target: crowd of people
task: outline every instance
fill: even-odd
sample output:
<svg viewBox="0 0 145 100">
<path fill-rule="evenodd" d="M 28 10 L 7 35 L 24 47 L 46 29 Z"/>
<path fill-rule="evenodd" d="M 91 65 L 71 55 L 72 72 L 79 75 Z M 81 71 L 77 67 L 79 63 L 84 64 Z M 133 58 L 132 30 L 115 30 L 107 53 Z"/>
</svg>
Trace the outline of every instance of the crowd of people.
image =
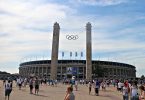
<svg viewBox="0 0 145 100">
<path fill-rule="evenodd" d="M 88 85 L 89 89 L 89 94 L 91 93 L 92 87 L 94 87 L 95 95 L 99 96 L 97 95 L 99 95 L 99 90 L 106 91 L 106 88 L 110 86 L 111 85 L 115 87 L 116 87 L 116 91 L 120 92 L 122 95 L 123 100 L 145 100 L 145 82 L 140 83 L 136 80 L 92 80 L 94 81 L 89 81 Z"/>
<path fill-rule="evenodd" d="M 99 96 L 100 92 L 99 91 L 101 90 L 105 92 L 110 85 L 114 88 L 115 91 L 118 91 L 118 93 L 122 94 L 122 100 L 145 100 L 145 81 L 129 80 L 125 80 L 111 79 L 97 79 L 91 80 L 89 81 L 84 79 L 78 80 L 74 78 L 70 79 L 66 79 L 61 81 L 55 80 L 49 80 L 45 78 L 40 78 L 36 77 L 24 78 L 20 77 L 15 80 L 16 84 L 16 88 L 17 86 L 20 91 L 22 87 L 26 88 L 25 87 L 29 86 L 30 90 L 30 94 L 33 94 L 38 95 L 39 93 L 39 86 L 42 85 L 56 86 L 57 88 L 57 84 L 61 82 L 62 84 L 70 86 L 67 89 L 66 94 L 64 98 L 64 100 L 75 100 L 75 96 L 73 92 L 74 90 L 76 91 L 80 90 L 79 89 L 78 85 L 81 84 L 79 85 L 87 86 L 88 88 L 88 93 L 89 95 L 93 93 L 95 93 L 96 96 Z M 11 80 L 5 80 L 4 79 L 3 84 L 5 87 L 5 100 L 7 99 L 9 100 L 9 97 L 12 91 L 13 83 L 13 81 Z M 33 92 L 34 89 L 34 94 Z"/>
</svg>

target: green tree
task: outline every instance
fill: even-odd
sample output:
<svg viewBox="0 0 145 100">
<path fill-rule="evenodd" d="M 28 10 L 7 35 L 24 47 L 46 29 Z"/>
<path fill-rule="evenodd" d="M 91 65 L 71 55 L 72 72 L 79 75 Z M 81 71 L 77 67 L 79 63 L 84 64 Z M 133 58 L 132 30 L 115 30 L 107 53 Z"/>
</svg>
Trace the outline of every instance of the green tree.
<svg viewBox="0 0 145 100">
<path fill-rule="evenodd" d="M 145 76 L 143 74 L 141 77 L 142 80 L 145 79 Z"/>
</svg>

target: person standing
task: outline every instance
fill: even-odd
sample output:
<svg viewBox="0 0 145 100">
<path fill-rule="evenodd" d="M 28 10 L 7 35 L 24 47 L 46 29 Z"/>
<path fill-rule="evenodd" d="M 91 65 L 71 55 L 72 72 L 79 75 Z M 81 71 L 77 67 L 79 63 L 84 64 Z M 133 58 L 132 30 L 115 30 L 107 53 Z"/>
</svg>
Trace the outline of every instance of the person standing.
<svg viewBox="0 0 145 100">
<path fill-rule="evenodd" d="M 33 79 L 32 77 L 29 81 L 30 93 L 31 94 L 33 94 L 32 90 L 33 92 Z"/>
<path fill-rule="evenodd" d="M 56 78 L 55 83 L 56 88 L 57 86 L 58 80 Z"/>
<path fill-rule="evenodd" d="M 95 86 L 95 95 L 98 96 L 99 96 L 99 93 L 100 83 L 97 79 L 96 81 Z"/>
<path fill-rule="evenodd" d="M 101 84 L 102 90 L 104 90 L 105 92 L 106 88 L 106 81 L 103 81 Z"/>
<path fill-rule="evenodd" d="M 12 90 L 12 82 L 11 84 L 10 80 L 7 81 L 9 82 L 5 84 L 5 100 L 6 100 L 8 96 L 8 100 L 9 100 L 9 97 Z"/>
<path fill-rule="evenodd" d="M 139 88 L 140 89 L 140 93 L 139 100 L 145 100 L 145 88 L 142 84 Z"/>
<path fill-rule="evenodd" d="M 118 86 L 118 91 L 122 92 L 122 88 L 123 84 L 121 81 L 119 81 Z"/>
<path fill-rule="evenodd" d="M 75 100 L 75 95 L 73 93 L 73 88 L 72 87 L 68 87 L 66 93 L 64 100 Z"/>
<path fill-rule="evenodd" d="M 75 80 L 75 86 L 76 92 L 78 89 L 78 82 L 79 81 Z"/>
<path fill-rule="evenodd" d="M 37 77 L 36 76 L 35 85 L 35 94 L 39 95 L 38 94 L 39 90 L 39 81 Z"/>
<path fill-rule="evenodd" d="M 17 83 L 19 87 L 19 90 L 21 90 L 22 83 L 22 79 L 20 77 L 17 79 Z"/>
<path fill-rule="evenodd" d="M 113 78 L 112 83 L 115 88 L 115 79 L 114 80 Z"/>
<path fill-rule="evenodd" d="M 129 87 L 127 83 L 125 82 L 124 84 L 122 94 L 123 92 L 123 100 L 129 100 Z"/>
<path fill-rule="evenodd" d="M 90 80 L 88 84 L 89 90 L 89 94 L 90 96 L 92 86 L 92 82 Z"/>
<path fill-rule="evenodd" d="M 26 87 L 27 83 L 27 78 L 25 78 L 24 81 L 24 87 Z"/>
<path fill-rule="evenodd" d="M 138 91 L 137 84 L 135 84 L 134 81 L 130 89 L 131 90 L 130 94 L 131 96 L 131 100 L 139 100 Z"/>
</svg>

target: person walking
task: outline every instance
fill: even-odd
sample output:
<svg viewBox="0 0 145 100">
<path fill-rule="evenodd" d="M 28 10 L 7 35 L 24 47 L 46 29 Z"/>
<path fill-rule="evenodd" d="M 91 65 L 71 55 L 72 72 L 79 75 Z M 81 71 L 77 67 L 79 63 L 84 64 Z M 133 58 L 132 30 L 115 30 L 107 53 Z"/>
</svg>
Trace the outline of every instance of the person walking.
<svg viewBox="0 0 145 100">
<path fill-rule="evenodd" d="M 6 100 L 8 96 L 8 100 L 9 100 L 10 95 L 12 90 L 12 82 L 11 84 L 10 80 L 7 81 L 9 82 L 5 84 L 5 100 Z"/>
</svg>

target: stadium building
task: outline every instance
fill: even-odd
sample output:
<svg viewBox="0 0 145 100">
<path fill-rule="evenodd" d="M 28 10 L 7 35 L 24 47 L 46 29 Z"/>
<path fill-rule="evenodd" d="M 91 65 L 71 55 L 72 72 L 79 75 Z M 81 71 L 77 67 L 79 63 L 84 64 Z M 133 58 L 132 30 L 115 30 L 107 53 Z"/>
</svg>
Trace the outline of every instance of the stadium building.
<svg viewBox="0 0 145 100">
<path fill-rule="evenodd" d="M 22 76 L 28 77 L 31 75 L 33 75 L 41 77 L 46 77 L 53 80 L 56 79 L 71 78 L 72 76 L 76 76 L 76 78 L 80 79 L 84 78 L 83 79 L 91 80 L 93 78 L 98 77 L 117 78 L 132 78 L 136 77 L 136 71 L 135 66 L 123 63 L 116 62 L 102 61 L 98 61 L 92 60 L 92 35 L 91 37 L 92 31 L 92 27 L 90 22 L 89 21 L 86 25 L 86 60 L 58 60 L 59 44 L 60 25 L 56 22 L 53 27 L 53 34 L 52 45 L 51 60 L 44 60 L 36 61 L 24 62 L 20 64 L 19 70 L 19 74 Z M 77 39 L 77 37 L 73 35 L 68 35 L 68 40 L 73 40 Z"/>
<path fill-rule="evenodd" d="M 135 78 L 136 76 L 136 71 L 135 66 L 123 63 L 116 62 L 104 61 L 94 61 L 93 59 L 92 64 L 92 77 L 96 78 L 97 77 L 114 78 Z M 86 61 L 84 60 L 58 60 L 57 73 L 57 79 L 71 78 L 72 76 L 76 76 L 77 79 L 85 79 L 86 77 Z M 32 75 L 38 76 L 41 77 L 45 77 L 50 78 L 51 64 L 51 60 L 41 60 L 37 61 L 33 61 L 25 62 L 20 64 L 19 71 L 20 75 L 25 76 L 23 77 L 28 77 Z M 100 75 L 99 75 L 98 71 L 101 71 Z"/>
</svg>

